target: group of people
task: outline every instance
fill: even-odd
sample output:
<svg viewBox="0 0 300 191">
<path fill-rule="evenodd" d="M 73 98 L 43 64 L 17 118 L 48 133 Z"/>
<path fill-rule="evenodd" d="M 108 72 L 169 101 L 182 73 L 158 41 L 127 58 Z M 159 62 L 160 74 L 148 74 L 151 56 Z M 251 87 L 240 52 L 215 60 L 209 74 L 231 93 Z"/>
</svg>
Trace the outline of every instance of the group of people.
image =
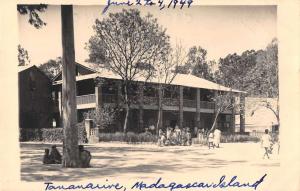
<svg viewBox="0 0 300 191">
<path fill-rule="evenodd" d="M 221 132 L 217 127 L 215 130 L 208 133 L 208 148 L 210 149 L 211 147 L 214 148 L 216 147 L 219 148 L 219 146 L 221 139 Z"/>
<path fill-rule="evenodd" d="M 188 146 L 192 144 L 192 133 L 191 133 L 189 128 L 188 127 L 181 129 L 177 126 L 174 127 L 176 128 L 168 127 L 167 127 L 165 131 L 161 129 L 159 129 L 158 136 L 158 145 L 161 146 L 177 145 Z M 213 131 L 206 131 L 203 129 L 196 129 L 193 135 L 195 137 L 197 137 L 198 142 L 201 144 L 208 145 L 208 148 L 215 148 L 215 147 L 219 148 L 220 144 L 221 136 L 221 131 L 217 128 Z"/>
<path fill-rule="evenodd" d="M 174 127 L 176 128 L 168 127 L 167 127 L 165 132 L 161 129 L 159 129 L 158 136 L 158 144 L 159 146 L 163 146 L 178 145 L 187 146 L 191 145 L 192 141 L 192 137 L 189 127 L 181 129 L 177 126 Z"/>
<path fill-rule="evenodd" d="M 62 156 L 58 150 L 57 151 L 56 145 L 54 145 L 51 147 L 51 151 L 48 150 L 50 149 L 45 149 L 45 153 L 43 159 L 43 164 L 62 164 Z M 89 151 L 85 150 L 83 145 L 79 145 L 78 147 L 79 155 L 79 167 L 84 168 L 90 167 L 90 161 L 92 157 Z"/>
</svg>

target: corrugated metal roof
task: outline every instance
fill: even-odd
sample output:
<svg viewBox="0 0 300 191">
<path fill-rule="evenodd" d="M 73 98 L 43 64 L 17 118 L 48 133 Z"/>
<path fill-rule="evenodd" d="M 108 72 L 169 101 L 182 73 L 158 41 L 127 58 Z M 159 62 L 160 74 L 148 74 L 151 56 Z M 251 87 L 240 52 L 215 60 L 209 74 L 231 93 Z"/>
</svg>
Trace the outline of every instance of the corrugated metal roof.
<svg viewBox="0 0 300 191">
<path fill-rule="evenodd" d="M 216 83 L 198 77 L 190 74 L 177 74 L 173 80 L 171 84 L 174 85 L 196 88 L 200 88 L 212 90 L 227 91 L 231 91 L 237 93 L 246 93 L 246 92 L 226 87 Z M 110 79 L 122 80 L 122 78 L 118 75 L 109 70 L 97 66 L 97 65 L 90 63 L 80 63 L 80 64 L 90 68 L 94 68 L 94 69 L 99 72 L 92 74 L 77 76 L 76 77 L 76 81 L 91 79 L 98 77 Z M 149 80 L 149 83 L 161 83 L 159 79 L 155 78 Z M 145 77 L 136 77 L 135 81 L 145 81 Z M 60 81 L 55 81 L 54 84 L 58 84 L 62 83 L 61 79 Z"/>
</svg>

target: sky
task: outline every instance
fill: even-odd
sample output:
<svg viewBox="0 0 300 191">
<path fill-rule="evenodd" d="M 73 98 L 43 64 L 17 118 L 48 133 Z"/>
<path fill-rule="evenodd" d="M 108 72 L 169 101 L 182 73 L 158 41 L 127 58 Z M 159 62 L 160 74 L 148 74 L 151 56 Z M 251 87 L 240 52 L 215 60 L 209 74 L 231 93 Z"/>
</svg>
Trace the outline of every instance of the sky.
<svg viewBox="0 0 300 191">
<path fill-rule="evenodd" d="M 160 25 L 167 29 L 167 33 L 171 38 L 171 44 L 181 43 L 186 50 L 193 46 L 200 46 L 208 51 L 207 56 L 208 60 L 218 60 L 219 58 L 235 52 L 239 54 L 246 50 L 252 49 L 256 50 L 265 48 L 270 41 L 277 36 L 277 13 L 276 6 L 192 6 L 191 8 L 181 9 L 166 9 L 160 10 L 156 7 L 139 8 L 143 16 L 150 12 L 158 21 Z M 36 29 L 28 23 L 28 16 L 18 15 L 19 31 L 19 42 L 28 52 L 32 64 L 38 65 L 62 55 L 61 44 L 61 36 L 60 7 L 50 5 L 44 13 L 40 13 L 40 17 L 48 24 L 40 29 Z M 82 62 L 88 58 L 88 52 L 85 48 L 85 44 L 94 33 L 92 27 L 96 18 L 101 19 L 108 16 L 108 12 L 119 12 L 123 7 L 118 7 L 110 8 L 106 14 L 102 15 L 103 6 L 84 6 L 74 6 L 74 25 L 75 53 L 77 62 Z"/>
</svg>

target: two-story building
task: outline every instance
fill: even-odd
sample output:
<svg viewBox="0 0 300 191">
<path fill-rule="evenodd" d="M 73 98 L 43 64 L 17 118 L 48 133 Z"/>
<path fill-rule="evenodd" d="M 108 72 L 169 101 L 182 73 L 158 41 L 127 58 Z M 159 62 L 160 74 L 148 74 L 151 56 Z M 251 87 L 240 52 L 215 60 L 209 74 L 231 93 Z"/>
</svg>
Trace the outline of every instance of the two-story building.
<svg viewBox="0 0 300 191">
<path fill-rule="evenodd" d="M 162 110 L 159 123 L 161 128 L 169 126 L 173 127 L 177 125 L 180 127 L 188 127 L 192 128 L 196 127 L 208 129 L 212 126 L 216 110 L 215 105 L 211 98 L 219 91 L 224 92 L 232 92 L 238 99 L 244 92 L 232 89 L 198 77 L 188 74 L 177 74 L 172 82 L 166 90 L 163 98 L 159 99 L 160 95 L 157 90 L 158 83 L 154 80 L 150 82 L 145 83 L 141 80 L 137 79 L 144 88 L 140 88 L 136 87 L 136 91 L 129 92 L 133 98 L 130 107 L 130 111 L 128 127 L 128 131 L 143 132 L 145 128 L 156 124 L 158 117 L 158 102 L 162 99 Z M 122 92 L 121 83 L 122 79 L 117 75 L 105 69 L 95 69 L 94 65 L 84 64 L 77 63 L 76 70 L 76 95 L 78 118 L 79 122 L 83 120 L 84 113 L 105 105 L 119 105 L 123 108 L 122 99 Z M 57 124 L 61 124 L 61 100 L 62 74 L 60 73 L 53 79 L 52 90 L 52 95 L 55 104 L 54 115 Z M 235 128 L 235 115 L 242 114 L 239 110 L 232 109 L 224 111 L 219 115 L 217 126 L 224 132 L 233 132 Z M 110 132 L 121 131 L 125 116 L 125 112 L 123 112 L 113 125 L 106 130 Z M 100 78 L 110 82 L 100 86 L 95 81 Z M 244 117 L 241 117 L 241 131 L 244 131 Z M 138 91 L 140 89 L 143 91 Z"/>
</svg>

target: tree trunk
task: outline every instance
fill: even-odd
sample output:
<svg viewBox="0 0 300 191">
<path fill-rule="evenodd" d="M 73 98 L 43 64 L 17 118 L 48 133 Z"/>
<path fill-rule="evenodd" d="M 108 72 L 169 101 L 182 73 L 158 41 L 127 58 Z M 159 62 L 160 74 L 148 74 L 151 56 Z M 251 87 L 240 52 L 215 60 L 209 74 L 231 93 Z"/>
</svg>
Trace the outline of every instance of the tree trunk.
<svg viewBox="0 0 300 191">
<path fill-rule="evenodd" d="M 62 114 L 64 131 L 63 150 L 63 161 L 62 163 L 63 167 L 79 167 L 78 141 L 78 131 L 76 125 L 77 121 L 76 100 L 76 96 L 75 61 L 74 40 L 73 17 L 73 10 L 72 5 L 62 5 L 61 8 L 62 32 L 63 67 L 62 70 Z"/>
<path fill-rule="evenodd" d="M 161 84 L 159 84 L 158 89 L 158 109 L 157 118 L 156 129 L 156 133 L 157 135 L 160 127 L 161 118 L 162 106 L 163 93 L 163 89 Z"/>
<path fill-rule="evenodd" d="M 125 105 L 126 114 L 125 117 L 123 129 L 124 133 L 128 132 L 127 131 L 127 126 L 129 114 L 130 106 L 128 96 L 127 85 L 125 85 L 124 89 Z"/>
<path fill-rule="evenodd" d="M 209 131 L 209 133 L 213 131 L 214 131 L 215 127 L 218 117 L 218 116 L 220 112 L 220 110 L 218 110 L 216 114 L 215 113 L 215 117 L 211 128 Z"/>
</svg>

